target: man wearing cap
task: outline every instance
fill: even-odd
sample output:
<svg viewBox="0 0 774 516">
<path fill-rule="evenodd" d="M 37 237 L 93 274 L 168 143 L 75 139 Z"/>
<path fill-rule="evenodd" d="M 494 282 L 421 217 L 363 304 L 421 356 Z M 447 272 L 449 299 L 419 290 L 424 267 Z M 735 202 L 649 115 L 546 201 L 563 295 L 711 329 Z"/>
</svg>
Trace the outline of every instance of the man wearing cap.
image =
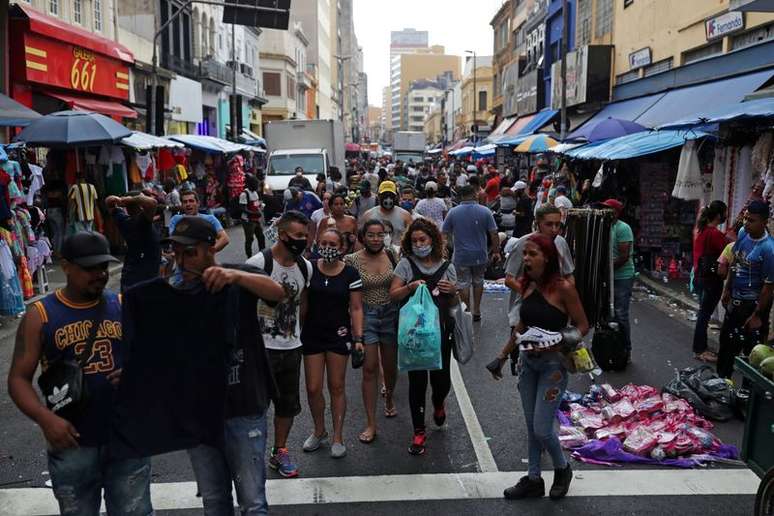
<svg viewBox="0 0 774 516">
<path fill-rule="evenodd" d="M 425 188 L 426 198 L 419 200 L 413 212 L 418 215 L 429 219 L 436 223 L 440 229 L 447 214 L 447 207 L 445 202 L 436 196 L 438 189 L 438 184 L 433 181 L 426 181 Z"/>
<path fill-rule="evenodd" d="M 737 240 L 733 247 L 734 261 L 727 278 L 721 300 L 726 310 L 719 340 L 720 344 L 717 365 L 718 376 L 731 379 L 735 356 L 741 351 L 748 355 L 756 344 L 765 343 L 768 336 L 768 316 L 774 290 L 774 240 L 766 229 L 769 216 L 769 205 L 761 201 L 752 201 L 747 208 L 744 218 L 744 226 L 739 232 Z"/>
<path fill-rule="evenodd" d="M 313 192 L 300 189 L 296 187 L 291 187 L 284 191 L 285 205 L 284 211 L 299 211 L 304 214 L 307 218 L 311 218 L 312 214 L 317 210 L 323 207 L 321 200 Z"/>
<path fill-rule="evenodd" d="M 295 174 L 293 178 L 289 181 L 288 186 L 291 187 L 295 187 L 307 191 L 313 191 L 311 184 L 308 179 L 304 175 L 304 168 L 299 166 L 295 168 Z"/>
<path fill-rule="evenodd" d="M 526 182 L 520 180 L 515 182 L 512 188 L 515 198 L 515 207 L 514 211 L 515 223 L 513 233 L 514 237 L 519 238 L 531 232 L 532 228 L 533 218 L 532 201 L 527 193 L 527 186 Z"/>
<path fill-rule="evenodd" d="M 158 203 L 154 198 L 138 193 L 139 194 L 122 197 L 110 196 L 105 200 L 107 207 L 115 221 L 127 246 L 127 250 L 122 271 L 121 282 L 121 292 L 138 283 L 158 276 L 161 262 L 161 247 L 159 241 L 159 236 L 153 223 Z"/>
<path fill-rule="evenodd" d="M 631 335 L 629 317 L 629 309 L 635 275 L 635 269 L 633 259 L 633 233 L 631 227 L 619 218 L 625 205 L 615 199 L 609 199 L 601 203 L 614 211 L 614 222 L 612 226 L 611 244 L 612 248 L 614 273 L 614 311 L 615 319 L 624 331 L 626 338 L 625 344 L 628 353 L 631 354 Z"/>
<path fill-rule="evenodd" d="M 230 240 L 220 221 L 213 215 L 199 212 L 199 203 L 198 194 L 192 190 L 183 190 L 180 194 L 183 210 L 183 214 L 179 214 L 172 217 L 169 224 L 169 234 L 174 233 L 176 224 L 185 216 L 194 216 L 202 218 L 211 224 L 215 231 L 217 236 L 214 248 L 216 253 L 224 249 L 228 244 Z"/>
<path fill-rule="evenodd" d="M 395 183 L 391 181 L 383 181 L 379 187 L 378 193 L 379 199 L 379 205 L 366 212 L 360 221 L 360 225 L 372 219 L 390 222 L 393 228 L 392 242 L 399 246 L 406 228 L 411 224 L 411 214 L 404 209 L 396 205 L 398 200 L 398 191 Z"/>
<path fill-rule="evenodd" d="M 363 179 L 360 184 L 359 189 L 359 195 L 355 200 L 352 206 L 351 213 L 359 222 L 366 212 L 376 206 L 376 197 L 372 193 L 372 185 L 370 181 Z"/>
<path fill-rule="evenodd" d="M 18 327 L 15 348 L 8 378 L 9 395 L 19 409 L 39 426 L 47 442 L 48 468 L 54 493 L 62 514 L 98 514 L 103 493 L 109 514 L 146 515 L 152 513 L 150 494 L 150 459 L 113 459 L 107 451 L 113 393 L 120 380 L 124 359 L 121 301 L 117 294 L 104 290 L 109 278 L 108 264 L 117 260 L 110 255 L 108 242 L 101 234 L 90 232 L 78 232 L 66 238 L 62 247 L 62 266 L 67 279 L 66 286 L 33 304 L 25 314 Z M 53 378 L 63 361 L 80 366 L 89 398 L 88 404 L 65 415 L 68 400 L 73 401 L 67 380 L 42 403 L 31 383 L 38 365 Z M 83 349 L 90 343 L 91 350 Z"/>
</svg>

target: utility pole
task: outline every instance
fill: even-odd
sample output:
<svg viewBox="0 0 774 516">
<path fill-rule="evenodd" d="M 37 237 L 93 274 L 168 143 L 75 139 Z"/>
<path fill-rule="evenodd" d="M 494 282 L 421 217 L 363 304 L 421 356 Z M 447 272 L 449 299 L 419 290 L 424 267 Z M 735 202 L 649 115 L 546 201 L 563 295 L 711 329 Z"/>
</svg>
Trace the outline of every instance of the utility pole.
<svg viewBox="0 0 774 516">
<path fill-rule="evenodd" d="M 561 125 L 560 134 L 560 138 L 563 142 L 566 138 L 567 124 L 567 65 L 568 39 L 569 13 L 568 0 L 562 0 L 562 29 L 561 52 L 561 112 L 560 121 Z"/>
<path fill-rule="evenodd" d="M 235 41 L 235 24 L 232 24 L 232 29 L 231 33 L 232 39 L 232 93 L 230 105 L 230 130 L 232 141 L 237 141 L 238 137 L 241 132 L 241 127 L 237 127 L 239 118 L 237 110 L 241 109 L 241 105 L 237 107 L 236 73 L 237 74 L 236 50 Z"/>
<path fill-rule="evenodd" d="M 465 50 L 466 53 L 472 54 L 473 58 L 473 88 L 472 101 L 472 124 L 471 128 L 473 135 L 473 143 L 475 144 L 477 137 L 477 126 L 476 122 L 477 106 L 477 74 L 476 65 L 477 55 L 475 51 L 469 50 Z"/>
</svg>

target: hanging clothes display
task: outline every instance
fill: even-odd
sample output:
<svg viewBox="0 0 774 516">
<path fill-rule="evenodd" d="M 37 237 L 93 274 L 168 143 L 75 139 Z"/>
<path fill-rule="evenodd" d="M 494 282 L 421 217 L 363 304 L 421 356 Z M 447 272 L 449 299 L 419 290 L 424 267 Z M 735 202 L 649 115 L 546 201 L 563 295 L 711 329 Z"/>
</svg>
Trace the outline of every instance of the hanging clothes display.
<svg viewBox="0 0 774 516">
<path fill-rule="evenodd" d="M 30 178 L 30 184 L 26 198 L 26 202 L 28 206 L 33 206 L 35 196 L 45 185 L 45 180 L 43 176 L 43 170 L 40 166 L 33 164 L 28 164 L 31 173 Z"/>
<path fill-rule="evenodd" d="M 240 155 L 236 155 L 228 162 L 228 178 L 227 182 L 228 192 L 229 201 L 238 200 L 245 187 L 244 158 Z"/>
<path fill-rule="evenodd" d="M 9 316 L 16 316 L 24 311 L 25 307 L 19 280 L 11 251 L 7 243 L 4 239 L 0 239 L 0 315 Z"/>
<path fill-rule="evenodd" d="M 701 174 L 701 170 L 698 152 L 698 145 L 696 140 L 689 140 L 683 145 L 679 161 L 677 176 L 672 193 L 672 197 L 688 201 L 697 200 L 701 200 L 704 194 L 704 189 Z"/>
<path fill-rule="evenodd" d="M 128 186 L 126 160 L 122 148 L 115 145 L 106 145 L 101 148 L 98 163 L 102 168 L 104 180 L 104 184 L 105 196 L 114 195 L 121 196 L 127 193 Z"/>
<path fill-rule="evenodd" d="M 726 201 L 725 192 L 727 179 L 726 178 L 727 168 L 726 170 L 727 152 L 727 147 L 719 145 L 715 146 L 712 176 L 712 190 L 710 198 L 711 201 L 718 200 Z"/>
</svg>

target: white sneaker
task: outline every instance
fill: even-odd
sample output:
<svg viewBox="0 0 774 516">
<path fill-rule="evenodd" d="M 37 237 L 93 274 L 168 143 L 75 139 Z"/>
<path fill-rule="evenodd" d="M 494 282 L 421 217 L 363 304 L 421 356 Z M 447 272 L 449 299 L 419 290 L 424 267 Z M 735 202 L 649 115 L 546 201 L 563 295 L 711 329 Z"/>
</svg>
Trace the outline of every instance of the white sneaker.
<svg viewBox="0 0 774 516">
<path fill-rule="evenodd" d="M 326 431 L 324 434 L 318 437 L 314 433 L 308 437 L 305 441 L 303 445 L 303 450 L 306 452 L 311 452 L 315 451 L 319 449 L 322 443 L 326 442 L 328 438 L 328 434 Z"/>
<path fill-rule="evenodd" d="M 347 451 L 346 446 L 342 443 L 334 443 L 331 448 L 331 458 L 342 458 L 346 456 Z"/>
</svg>

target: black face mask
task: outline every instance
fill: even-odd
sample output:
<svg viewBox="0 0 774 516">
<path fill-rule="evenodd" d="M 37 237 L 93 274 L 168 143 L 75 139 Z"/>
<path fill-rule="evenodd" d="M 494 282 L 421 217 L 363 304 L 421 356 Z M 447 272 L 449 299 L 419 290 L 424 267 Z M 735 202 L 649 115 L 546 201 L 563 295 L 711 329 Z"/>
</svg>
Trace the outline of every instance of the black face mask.
<svg viewBox="0 0 774 516">
<path fill-rule="evenodd" d="M 307 246 L 307 238 L 299 239 L 295 239 L 288 237 L 287 240 L 281 239 L 282 242 L 291 254 L 295 256 L 300 256 L 305 250 Z"/>
</svg>

